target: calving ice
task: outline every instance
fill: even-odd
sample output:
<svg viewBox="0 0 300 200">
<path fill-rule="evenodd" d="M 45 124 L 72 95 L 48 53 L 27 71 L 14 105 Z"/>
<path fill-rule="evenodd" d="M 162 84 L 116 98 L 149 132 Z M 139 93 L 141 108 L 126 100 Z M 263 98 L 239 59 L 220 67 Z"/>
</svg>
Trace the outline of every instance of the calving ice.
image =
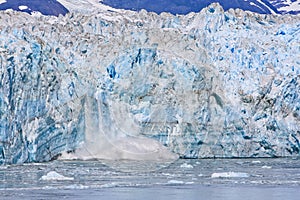
<svg viewBox="0 0 300 200">
<path fill-rule="evenodd" d="M 61 13 L 58 17 L 32 14 L 10 11 L 7 6 L 0 14 L 0 71 L 0 164 L 49 161 L 56 158 L 158 160 L 170 160 L 178 158 L 241 157 L 274 157 L 298 155 L 300 150 L 299 142 L 300 136 L 299 122 L 300 118 L 300 82 L 299 15 L 279 15 L 275 9 L 273 15 L 260 14 L 239 9 L 225 9 L 218 3 L 210 4 L 199 12 L 190 12 L 185 15 L 174 15 L 166 12 L 159 14 L 145 10 L 133 11 L 109 7 L 109 2 L 60 0 L 60 4 L 72 13 Z M 15 7 L 21 11 L 34 8 L 25 1 Z M 256 5 L 273 7 L 265 1 L 257 1 Z M 7 1 L 0 5 L 12 5 L 12 1 Z M 177 7 L 181 1 L 174 1 Z"/>
</svg>

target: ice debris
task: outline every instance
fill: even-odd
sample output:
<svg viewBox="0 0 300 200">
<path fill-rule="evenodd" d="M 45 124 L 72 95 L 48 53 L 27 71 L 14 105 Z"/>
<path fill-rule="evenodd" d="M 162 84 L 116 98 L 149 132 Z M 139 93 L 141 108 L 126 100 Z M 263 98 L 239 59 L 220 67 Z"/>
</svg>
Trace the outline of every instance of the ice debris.
<svg viewBox="0 0 300 200">
<path fill-rule="evenodd" d="M 46 181 L 61 181 L 70 180 L 74 180 L 74 178 L 72 177 L 67 177 L 60 174 L 55 171 L 51 171 L 49 172 L 45 175 L 44 175 L 39 179 Z"/>
<path fill-rule="evenodd" d="M 179 180 L 170 180 L 169 179 L 168 184 L 175 185 L 179 185 L 184 184 L 184 182 Z"/>
<path fill-rule="evenodd" d="M 194 168 L 193 165 L 188 164 L 186 163 L 182 163 L 184 164 L 180 165 L 181 168 L 185 168 L 190 169 Z"/>
<path fill-rule="evenodd" d="M 245 178 L 249 177 L 249 174 L 248 173 L 240 172 L 222 172 L 220 173 L 213 173 L 211 176 L 211 178 Z"/>
</svg>

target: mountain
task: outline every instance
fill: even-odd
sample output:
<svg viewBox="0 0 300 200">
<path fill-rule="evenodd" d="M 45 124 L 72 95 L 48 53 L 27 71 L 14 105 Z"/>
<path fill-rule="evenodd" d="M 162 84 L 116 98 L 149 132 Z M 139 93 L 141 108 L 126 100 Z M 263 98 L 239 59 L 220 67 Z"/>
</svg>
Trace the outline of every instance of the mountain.
<svg viewBox="0 0 300 200">
<path fill-rule="evenodd" d="M 233 8 L 239 8 L 243 10 L 246 10 L 258 13 L 265 14 L 278 13 L 277 9 L 271 4 L 266 0 L 229 0 L 231 1 L 225 0 L 187 0 L 189 1 L 183 0 L 130 0 L 132 1 L 124 0 L 103 0 L 102 3 L 110 6 L 116 8 L 120 8 L 133 10 L 137 10 L 146 9 L 146 10 L 158 13 L 165 12 L 169 12 L 173 14 L 186 14 L 190 12 L 198 12 L 212 3 L 217 2 L 226 10 Z"/>
<path fill-rule="evenodd" d="M 38 12 L 44 15 L 52 15 L 57 16 L 60 14 L 64 15 L 69 12 L 67 8 L 66 8 L 56 0 L 6 0 L 1 0 L 0 3 L 0 10 L 5 10 L 9 9 L 17 11 L 25 12 L 31 14 L 35 12 Z"/>
<path fill-rule="evenodd" d="M 165 12 L 169 12 L 173 14 L 186 14 L 190 12 L 198 12 L 212 3 L 217 2 L 226 10 L 238 8 L 245 10 L 263 14 L 299 14 L 300 10 L 299 0 L 222 0 L 129 0 L 101 0 L 103 1 L 95 0 L 31 0 L 0 0 L 0 10 L 10 9 L 30 13 L 34 12 L 39 12 L 45 15 L 52 15 L 57 16 L 60 14 L 65 15 L 69 10 L 74 11 L 78 11 L 82 13 L 90 13 L 94 11 L 105 10 L 113 10 L 114 8 L 121 9 L 125 9 L 138 11 L 144 9 L 158 13 Z"/>
<path fill-rule="evenodd" d="M 270 3 L 282 14 L 300 14 L 300 0 L 269 0 Z"/>
<path fill-rule="evenodd" d="M 116 12 L 108 10 L 91 15 L 75 13 L 59 17 L 30 15 L 20 12 L 0 12 L 0 164 L 49 161 L 60 156 L 85 159 L 94 158 L 119 159 L 171 159 L 177 156 L 184 158 L 197 158 L 272 157 L 299 156 L 300 148 L 300 56 L 299 50 L 300 37 L 299 16 L 283 15 L 262 15 L 237 9 L 225 11 L 219 4 L 212 4 L 199 12 L 186 15 L 158 14 L 146 11 L 136 12 L 123 10 Z"/>
</svg>

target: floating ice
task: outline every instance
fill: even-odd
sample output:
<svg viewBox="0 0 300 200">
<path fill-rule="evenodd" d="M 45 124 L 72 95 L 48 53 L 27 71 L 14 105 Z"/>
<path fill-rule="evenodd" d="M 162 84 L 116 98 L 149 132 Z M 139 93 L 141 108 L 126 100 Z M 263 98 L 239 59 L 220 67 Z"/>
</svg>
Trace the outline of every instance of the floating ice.
<svg viewBox="0 0 300 200">
<path fill-rule="evenodd" d="M 249 174 L 248 173 L 240 172 L 222 172 L 220 173 L 213 173 L 211 176 L 211 178 L 245 178 L 249 177 Z"/>
<path fill-rule="evenodd" d="M 112 182 L 110 183 L 108 183 L 101 185 L 101 188 L 111 188 L 116 187 L 120 185 L 120 183 Z"/>
<path fill-rule="evenodd" d="M 180 165 L 181 168 L 186 168 L 190 169 L 195 168 L 191 165 L 186 163 L 182 163 L 184 164 Z"/>
<path fill-rule="evenodd" d="M 273 167 L 271 166 L 264 165 L 263 167 L 262 165 L 262 169 L 271 169 Z"/>
<path fill-rule="evenodd" d="M 74 178 L 72 177 L 67 177 L 60 174 L 54 171 L 52 171 L 48 172 L 45 176 L 44 174 L 41 178 L 41 180 L 50 181 L 56 181 L 54 180 L 61 181 L 70 180 L 74 180 Z"/>
<path fill-rule="evenodd" d="M 258 160 L 255 160 L 250 163 L 256 164 L 260 164 L 262 162 Z"/>
<path fill-rule="evenodd" d="M 170 180 L 169 179 L 168 184 L 177 184 L 175 185 L 180 184 L 184 184 L 184 182 L 179 180 Z"/>
</svg>

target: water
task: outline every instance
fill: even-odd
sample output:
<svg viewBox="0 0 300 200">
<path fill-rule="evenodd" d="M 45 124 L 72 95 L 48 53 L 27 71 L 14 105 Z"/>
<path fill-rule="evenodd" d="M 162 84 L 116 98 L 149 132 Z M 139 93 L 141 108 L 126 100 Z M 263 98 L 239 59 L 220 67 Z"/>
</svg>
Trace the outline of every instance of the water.
<svg viewBox="0 0 300 200">
<path fill-rule="evenodd" d="M 172 163 L 155 163 L 148 161 L 110 161 L 110 162 L 98 160 L 88 161 L 54 161 L 49 163 L 31 164 L 4 166 L 0 168 L 0 199 L 96 199 L 189 199 L 299 199 L 300 191 L 300 159 L 283 158 L 285 159 L 212 159 L 190 160 L 178 160 Z M 55 176 L 52 180 L 44 179 L 49 172 L 55 172 L 66 179 L 59 180 Z"/>
</svg>

